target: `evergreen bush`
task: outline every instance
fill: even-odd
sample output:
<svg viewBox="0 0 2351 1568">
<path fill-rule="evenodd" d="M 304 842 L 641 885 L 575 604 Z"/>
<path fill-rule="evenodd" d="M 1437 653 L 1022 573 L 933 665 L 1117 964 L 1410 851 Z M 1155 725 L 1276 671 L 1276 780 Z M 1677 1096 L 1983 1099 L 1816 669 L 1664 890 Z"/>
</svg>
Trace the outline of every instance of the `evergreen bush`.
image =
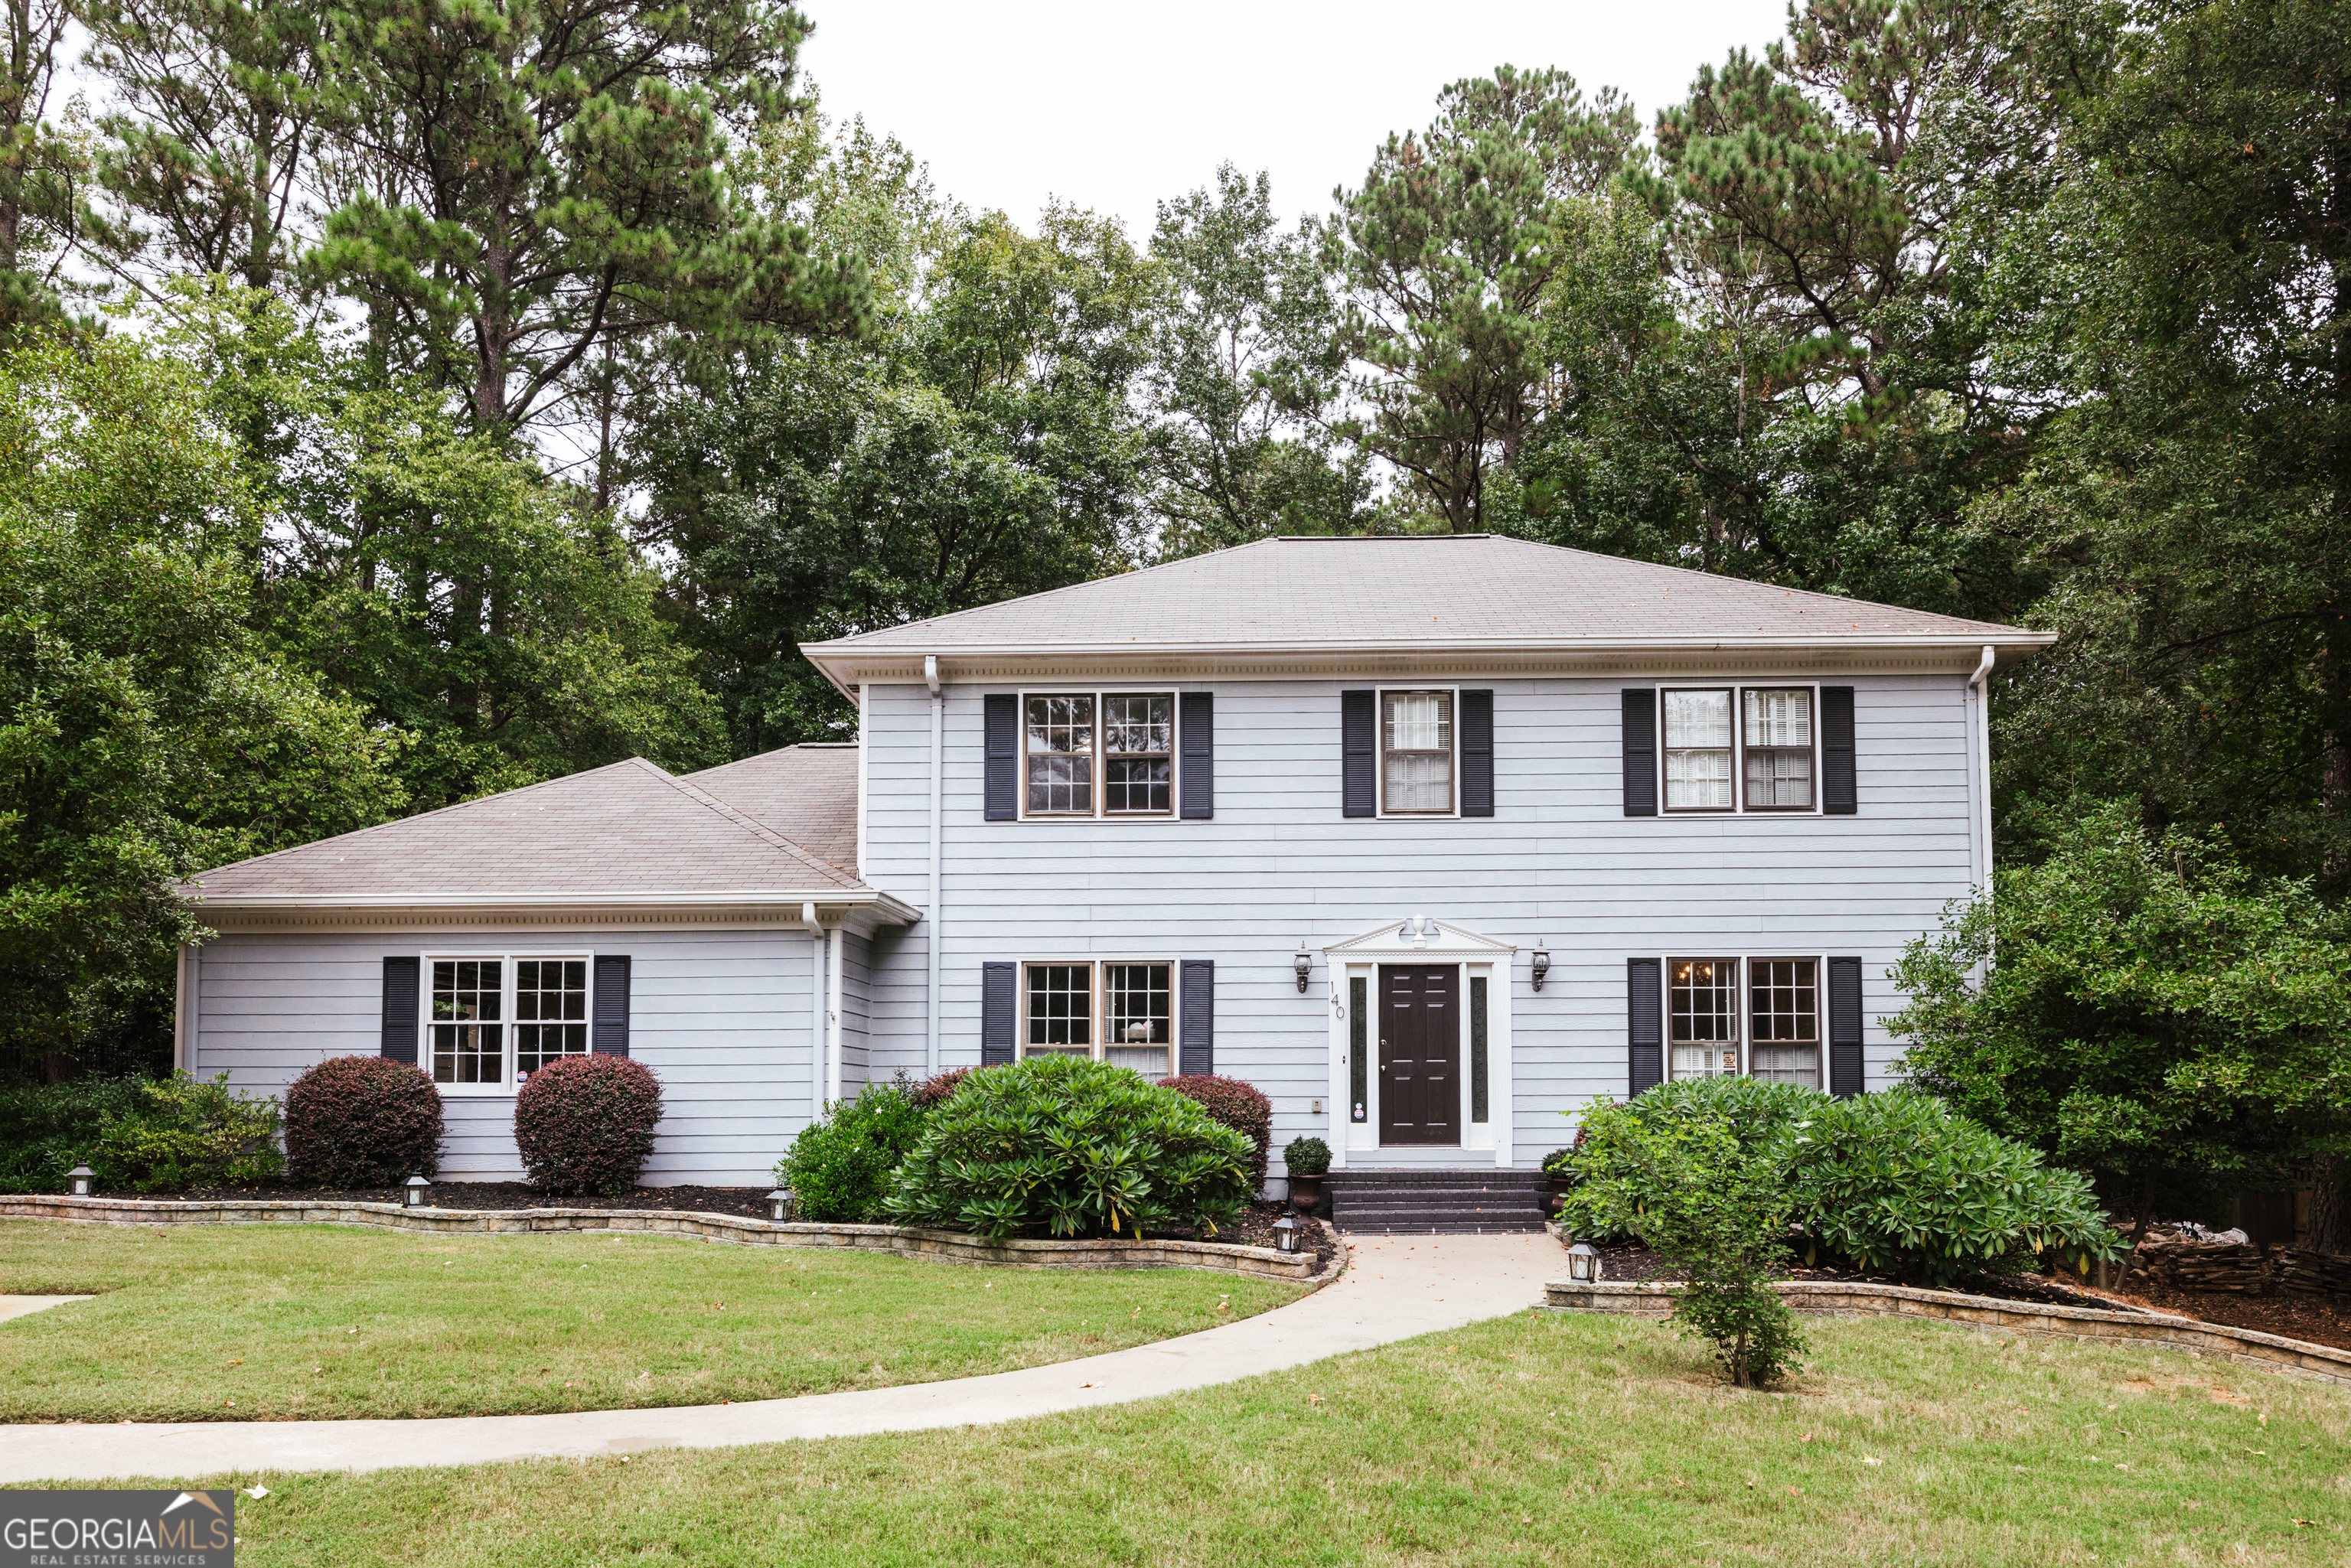
<svg viewBox="0 0 2351 1568">
<path fill-rule="evenodd" d="M 204 1081 L 179 1071 L 170 1079 L 142 1083 L 130 1104 L 103 1113 L 94 1150 L 88 1157 L 99 1186 L 151 1193 L 184 1191 L 194 1187 L 262 1186 L 277 1181 L 282 1176 L 283 1157 L 276 1143 L 281 1111 L 277 1098 L 231 1092 L 225 1071 Z"/>
<path fill-rule="evenodd" d="M 17 1081 L 0 1084 L 0 1193 L 63 1193 L 68 1189 L 68 1172 L 96 1156 L 102 1124 L 110 1115 L 121 1115 L 134 1107 L 150 1079 L 135 1076 L 90 1078 L 53 1084 Z"/>
<path fill-rule="evenodd" d="M 285 1106 L 285 1142 L 288 1180 L 298 1186 L 334 1189 L 377 1187 L 404 1181 L 410 1175 L 435 1176 L 444 1132 L 444 1102 L 430 1077 L 420 1067 L 378 1056 L 353 1055 L 329 1059 L 306 1069 L 287 1090 Z"/>
<path fill-rule="evenodd" d="M 632 1190 L 643 1163 L 652 1155 L 662 1111 L 659 1081 L 648 1068 L 629 1059 L 600 1054 L 564 1055 L 530 1074 L 516 1097 L 515 1139 L 532 1182 L 549 1195 L 620 1197 Z"/>
<path fill-rule="evenodd" d="M 1293 1176 L 1321 1176 L 1328 1174 L 1332 1162 L 1332 1152 L 1325 1140 L 1311 1135 L 1294 1138 L 1284 1149 L 1285 1172 Z"/>
<path fill-rule="evenodd" d="M 870 1222 L 879 1218 L 894 1173 L 919 1139 L 930 1114 L 916 1103 L 916 1092 L 903 1076 L 888 1084 L 865 1083 L 854 1100 L 832 1103 L 822 1118 L 802 1129 L 776 1169 L 777 1181 L 794 1194 L 799 1218 L 818 1222 Z"/>
<path fill-rule="evenodd" d="M 1269 1098 L 1247 1082 L 1215 1075 L 1198 1074 L 1161 1079 L 1160 1083 L 1201 1105 L 1216 1121 L 1250 1139 L 1254 1151 L 1251 1167 L 1251 1198 L 1264 1190 L 1268 1170 L 1271 1127 L 1271 1107 Z"/>
<path fill-rule="evenodd" d="M 1024 1233 L 1066 1237 L 1143 1234 L 1144 1230 L 1220 1227 L 1232 1222 L 1251 1196 L 1252 1144 L 1184 1094 L 1108 1063 L 1073 1058 L 1039 1058 L 975 1072 L 936 1112 L 898 1173 L 883 1212 L 900 1223 L 962 1227 L 996 1241 Z"/>
</svg>

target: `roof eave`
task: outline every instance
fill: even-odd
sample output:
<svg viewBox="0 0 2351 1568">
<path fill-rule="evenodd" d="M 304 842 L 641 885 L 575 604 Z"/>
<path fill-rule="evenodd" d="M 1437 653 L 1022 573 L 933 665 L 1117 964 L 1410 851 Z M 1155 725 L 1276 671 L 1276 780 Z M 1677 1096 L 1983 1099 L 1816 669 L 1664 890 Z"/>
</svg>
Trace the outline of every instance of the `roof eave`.
<svg viewBox="0 0 2351 1568">
<path fill-rule="evenodd" d="M 299 913 L 477 912 L 556 913 L 584 909 L 629 911 L 767 910 L 794 914 L 812 904 L 820 912 L 861 909 L 883 924 L 912 925 L 922 917 L 919 910 L 883 890 L 863 887 L 774 891 L 664 892 L 592 892 L 534 894 L 210 894 L 183 885 L 182 894 L 200 909 L 239 914 Z"/>
</svg>

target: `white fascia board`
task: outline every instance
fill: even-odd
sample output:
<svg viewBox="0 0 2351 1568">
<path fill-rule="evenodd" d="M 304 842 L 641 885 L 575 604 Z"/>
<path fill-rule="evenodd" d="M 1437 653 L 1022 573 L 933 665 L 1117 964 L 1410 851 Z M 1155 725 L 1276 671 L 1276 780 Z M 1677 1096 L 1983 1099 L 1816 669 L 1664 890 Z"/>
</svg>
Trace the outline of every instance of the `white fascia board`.
<svg viewBox="0 0 2351 1568">
<path fill-rule="evenodd" d="M 842 910 L 862 907 L 892 923 L 913 924 L 920 912 L 883 891 L 833 889 L 804 892 L 752 891 L 707 893 L 576 893 L 540 894 L 193 894 L 189 901 L 197 908 L 236 912 L 362 910 L 469 910 L 477 909 L 553 911 L 579 908 L 650 910 L 780 909 L 796 914 L 806 904 Z"/>
</svg>

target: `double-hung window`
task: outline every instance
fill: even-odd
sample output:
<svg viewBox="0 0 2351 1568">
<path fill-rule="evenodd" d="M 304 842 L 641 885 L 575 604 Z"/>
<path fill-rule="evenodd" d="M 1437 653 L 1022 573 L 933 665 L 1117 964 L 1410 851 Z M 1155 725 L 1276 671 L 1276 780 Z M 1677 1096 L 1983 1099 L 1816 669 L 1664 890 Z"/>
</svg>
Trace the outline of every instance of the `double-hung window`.
<svg viewBox="0 0 2351 1568">
<path fill-rule="evenodd" d="M 1070 962 L 1036 962 L 1024 965 L 1022 1055 L 1028 1057 L 1064 1055 L 1102 1060 L 1155 1079 L 1173 1075 L 1176 1040 L 1174 964 L 1165 961 L 1107 960 Z"/>
<path fill-rule="evenodd" d="M 1029 817 L 1172 817 L 1175 804 L 1176 700 L 1173 692 L 1105 692 L 1072 694 L 1033 694 L 1023 696 L 1024 814 Z"/>
<path fill-rule="evenodd" d="M 1814 689 L 1799 686 L 1664 690 L 1662 694 L 1664 804 L 1667 812 L 1811 811 L 1817 809 Z"/>
<path fill-rule="evenodd" d="M 1381 773 L 1382 811 L 1389 815 L 1450 815 L 1455 810 L 1455 772 L 1454 693 L 1444 690 L 1382 691 L 1381 695 Z"/>
<path fill-rule="evenodd" d="M 1667 961 L 1669 1072 L 1676 1079 L 1747 1074 L 1766 1081 L 1821 1088 L 1821 1004 L 1818 958 L 1671 958 Z M 1743 1010 L 1740 977 L 1745 970 Z"/>
<path fill-rule="evenodd" d="M 510 1091 L 531 1073 L 561 1056 L 590 1051 L 588 957 L 520 956 L 429 957 L 423 967 L 426 989 L 424 1061 L 434 1083 L 457 1093 Z"/>
</svg>

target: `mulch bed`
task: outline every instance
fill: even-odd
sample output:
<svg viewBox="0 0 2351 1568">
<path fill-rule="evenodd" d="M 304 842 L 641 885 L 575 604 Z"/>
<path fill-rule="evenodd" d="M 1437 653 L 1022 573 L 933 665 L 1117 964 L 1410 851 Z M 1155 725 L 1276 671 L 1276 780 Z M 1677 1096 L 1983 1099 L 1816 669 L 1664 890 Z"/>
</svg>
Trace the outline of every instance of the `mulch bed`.
<svg viewBox="0 0 2351 1568">
<path fill-rule="evenodd" d="M 631 1209 L 710 1213 L 765 1218 L 768 1187 L 676 1186 L 637 1188 L 622 1197 L 549 1197 L 527 1183 L 456 1181 L 434 1184 L 429 1190 L 428 1204 L 444 1210 L 524 1210 L 547 1207 L 601 1210 Z M 102 1191 L 92 1195 L 104 1198 L 195 1201 L 231 1199 L 250 1201 L 403 1203 L 402 1187 L 344 1190 L 214 1187 L 172 1194 Z M 1258 1203 L 1245 1209 L 1238 1223 L 1207 1239 L 1273 1249 L 1273 1222 L 1291 1210 L 1286 1204 Z M 1336 1254 L 1335 1234 L 1322 1220 L 1299 1216 L 1301 1251 L 1311 1245 L 1321 1269 Z M 1191 1239 L 1190 1232 L 1151 1233 L 1166 1239 Z"/>
</svg>

